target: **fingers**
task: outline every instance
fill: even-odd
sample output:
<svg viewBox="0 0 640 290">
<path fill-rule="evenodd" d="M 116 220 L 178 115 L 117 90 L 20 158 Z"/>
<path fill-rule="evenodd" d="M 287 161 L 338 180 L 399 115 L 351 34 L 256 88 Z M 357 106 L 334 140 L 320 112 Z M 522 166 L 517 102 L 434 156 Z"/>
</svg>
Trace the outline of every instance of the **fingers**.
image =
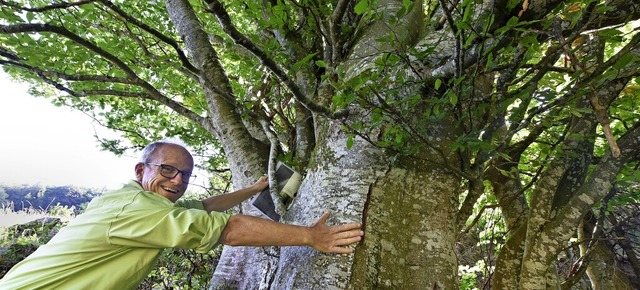
<svg viewBox="0 0 640 290">
<path fill-rule="evenodd" d="M 353 244 L 358 242 L 363 238 L 359 235 L 357 236 L 356 236 L 348 238 L 344 238 L 336 241 L 336 246 L 344 246 Z"/>
<path fill-rule="evenodd" d="M 359 229 L 361 228 L 361 224 L 357 223 L 353 223 L 349 224 L 345 224 L 338 226 L 333 227 L 338 231 L 342 232 L 345 231 L 349 231 Z"/>
<path fill-rule="evenodd" d="M 335 227 L 334 226 L 334 230 L 338 230 L 333 234 L 332 245 L 328 250 L 328 252 L 335 253 L 352 253 L 354 250 L 354 248 L 349 246 L 362 240 L 364 233 L 363 231 L 359 229 L 359 224 L 349 224 L 341 226 Z"/>
<path fill-rule="evenodd" d="M 313 243 L 313 247 L 323 252 L 330 253 L 340 253 L 344 254 L 353 253 L 354 249 L 350 246 L 360 241 L 364 235 L 364 231 L 361 230 L 361 224 L 357 223 L 352 223 L 333 226 L 325 225 L 329 217 L 329 212 L 325 212 L 316 222 L 312 227 L 318 235 L 316 241 L 318 243 Z"/>
<path fill-rule="evenodd" d="M 268 187 L 268 179 L 266 176 L 262 176 L 252 185 L 255 189 L 260 191 L 267 187 Z"/>
<path fill-rule="evenodd" d="M 314 225 L 314 226 L 316 225 L 320 225 L 320 224 L 324 225 L 328 219 L 329 215 L 329 212 L 325 212 L 316 222 Z"/>
<path fill-rule="evenodd" d="M 341 232 L 335 235 L 334 239 L 334 244 L 337 246 L 344 246 L 359 242 L 362 238 L 364 234 L 365 233 L 361 230 L 353 230 L 351 231 Z"/>
<path fill-rule="evenodd" d="M 324 252 L 333 253 L 339 253 L 344 254 L 353 253 L 355 250 L 355 248 L 349 246 L 360 241 L 362 238 L 359 234 L 358 236 L 340 239 L 335 241 L 335 245 L 332 246 Z"/>
<path fill-rule="evenodd" d="M 356 237 L 360 237 L 364 235 L 364 231 L 360 229 L 360 224 L 352 223 L 354 224 L 348 224 L 332 227 L 331 229 L 334 239 L 340 239 Z"/>
<path fill-rule="evenodd" d="M 257 183 L 262 183 L 267 181 L 268 180 L 267 176 L 263 176 L 265 175 L 261 176 L 256 182 Z"/>
</svg>

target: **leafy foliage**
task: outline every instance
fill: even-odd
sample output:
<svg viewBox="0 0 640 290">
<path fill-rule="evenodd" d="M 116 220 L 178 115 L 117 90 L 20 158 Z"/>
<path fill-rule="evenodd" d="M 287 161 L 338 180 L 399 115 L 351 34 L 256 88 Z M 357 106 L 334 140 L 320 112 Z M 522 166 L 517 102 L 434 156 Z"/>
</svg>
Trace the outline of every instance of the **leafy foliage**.
<svg viewBox="0 0 640 290">
<path fill-rule="evenodd" d="M 58 208 L 56 213 L 48 213 L 41 210 L 27 209 L 16 212 L 9 208 L 3 206 L 1 214 L 5 219 L 9 219 L 18 215 L 25 215 L 34 216 L 39 218 L 23 224 L 13 225 L 6 228 L 0 228 L 0 278 L 3 276 L 16 264 L 36 250 L 39 246 L 44 244 L 49 241 L 66 222 L 63 222 L 60 217 L 54 214 L 58 214 L 62 211 Z M 71 218 L 66 215 L 65 220 Z"/>
<path fill-rule="evenodd" d="M 158 263 L 154 269 L 137 289 L 205 289 L 209 288 L 210 279 L 218 262 L 222 247 L 218 247 L 208 253 L 201 254 L 191 250 L 175 249 L 168 249 L 163 252 L 159 259 Z"/>
</svg>

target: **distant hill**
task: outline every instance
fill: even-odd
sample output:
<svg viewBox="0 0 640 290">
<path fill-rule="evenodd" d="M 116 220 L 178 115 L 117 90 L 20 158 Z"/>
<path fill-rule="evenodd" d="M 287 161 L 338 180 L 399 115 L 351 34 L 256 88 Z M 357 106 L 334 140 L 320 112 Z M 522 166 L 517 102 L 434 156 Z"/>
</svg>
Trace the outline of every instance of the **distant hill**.
<svg viewBox="0 0 640 290">
<path fill-rule="evenodd" d="M 79 210 L 94 197 L 99 195 L 106 191 L 106 189 L 97 189 L 83 188 L 69 185 L 65 186 L 19 185 L 21 186 L 12 186 L 0 184 L 0 206 L 4 207 L 13 206 L 12 210 L 17 211 L 30 208 L 46 210 L 50 206 L 58 205 L 70 207 L 73 206 Z"/>
</svg>

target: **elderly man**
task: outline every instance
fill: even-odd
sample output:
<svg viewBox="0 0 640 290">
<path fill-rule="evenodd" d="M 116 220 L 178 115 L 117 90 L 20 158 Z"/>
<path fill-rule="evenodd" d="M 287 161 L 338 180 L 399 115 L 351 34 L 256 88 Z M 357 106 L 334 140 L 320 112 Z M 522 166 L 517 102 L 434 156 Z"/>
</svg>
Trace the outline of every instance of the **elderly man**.
<svg viewBox="0 0 640 290">
<path fill-rule="evenodd" d="M 210 251 L 217 243 L 235 246 L 282 246 L 305 245 L 327 253 L 349 253 L 353 250 L 347 246 L 360 240 L 363 234 L 359 224 L 349 224 L 333 227 L 325 225 L 328 214 L 323 215 L 313 226 L 307 227 L 282 224 L 251 216 L 221 213 L 266 188 L 268 184 L 265 176 L 249 187 L 228 194 L 210 197 L 201 201 L 193 200 L 177 201 L 185 192 L 192 174 L 194 163 L 192 156 L 183 146 L 168 142 L 156 142 L 144 148 L 140 162 L 135 165 L 136 178 L 119 189 L 105 194 L 92 200 L 84 213 L 74 219 L 46 244 L 11 269 L 0 282 L 0 289 L 96 289 L 135 289 L 153 268 L 163 248 L 187 248 L 202 252 Z"/>
</svg>

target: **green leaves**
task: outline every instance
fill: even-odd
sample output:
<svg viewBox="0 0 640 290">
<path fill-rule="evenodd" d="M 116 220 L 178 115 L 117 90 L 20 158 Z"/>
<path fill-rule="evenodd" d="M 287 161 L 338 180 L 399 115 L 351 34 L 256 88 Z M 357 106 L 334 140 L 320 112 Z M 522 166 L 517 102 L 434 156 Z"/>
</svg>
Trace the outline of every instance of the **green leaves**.
<svg viewBox="0 0 640 290">
<path fill-rule="evenodd" d="M 336 109 L 341 109 L 345 108 L 350 104 L 356 100 L 356 96 L 354 92 L 349 90 L 336 94 L 332 97 L 332 101 Z"/>
<path fill-rule="evenodd" d="M 360 15 L 364 13 L 369 7 L 368 0 L 360 0 L 356 5 L 354 8 L 355 13 L 358 15 Z"/>
<path fill-rule="evenodd" d="M 309 64 L 311 59 L 315 57 L 318 53 L 312 53 L 307 55 L 303 58 L 303 59 L 293 64 L 291 70 L 295 71 L 300 69 L 300 67 L 304 66 Z M 321 63 L 324 65 L 324 62 Z M 313 62 L 316 63 L 317 65 L 317 62 Z"/>
<path fill-rule="evenodd" d="M 436 80 L 434 85 L 434 89 L 436 90 L 439 90 L 442 84 L 442 80 L 439 78 L 437 79 Z"/>
<path fill-rule="evenodd" d="M 640 58 L 636 55 L 630 54 L 623 54 L 612 66 L 613 69 L 619 70 L 634 64 L 640 62 Z"/>
<path fill-rule="evenodd" d="M 20 11 L 8 6 L 0 7 L 0 16 L 6 24 L 25 22 L 44 23 L 59 27 L 59 31 L 67 30 L 91 45 L 84 45 L 73 37 L 48 31 L 7 34 L 0 34 L 3 49 L 10 51 L 20 58 L 22 67 L 7 67 L 14 76 L 30 80 L 35 84 L 31 91 L 35 94 L 54 98 L 55 104 L 71 106 L 95 117 L 100 123 L 117 131 L 128 143 L 116 138 L 102 140 L 106 148 L 120 155 L 132 145 L 145 144 L 150 140 L 162 139 L 168 136 L 179 136 L 191 144 L 211 143 L 211 135 L 192 121 L 155 101 L 142 98 L 156 93 L 200 116 L 206 116 L 208 111 L 201 85 L 187 71 L 171 44 L 159 38 L 159 34 L 179 41 L 168 19 L 165 6 L 146 2 L 134 2 L 118 7 L 119 12 L 96 2 L 63 9 L 51 9 L 44 11 Z M 70 97 L 64 92 L 53 88 L 52 84 L 85 97 L 80 98 Z M 127 22 L 124 17 L 136 18 L 139 22 Z M 47 5 L 46 1 L 40 4 L 30 3 L 35 7 Z M 197 145 L 201 153 L 206 148 Z M 49 84 L 40 79 L 44 77 Z"/>
<path fill-rule="evenodd" d="M 12 10 L 8 7 L 3 6 L 1 7 L 0 8 L 0 18 L 7 22 L 11 24 L 20 23 L 24 22 L 23 21 L 22 19 L 19 15 L 18 17 L 18 12 L 14 10 Z"/>
</svg>

